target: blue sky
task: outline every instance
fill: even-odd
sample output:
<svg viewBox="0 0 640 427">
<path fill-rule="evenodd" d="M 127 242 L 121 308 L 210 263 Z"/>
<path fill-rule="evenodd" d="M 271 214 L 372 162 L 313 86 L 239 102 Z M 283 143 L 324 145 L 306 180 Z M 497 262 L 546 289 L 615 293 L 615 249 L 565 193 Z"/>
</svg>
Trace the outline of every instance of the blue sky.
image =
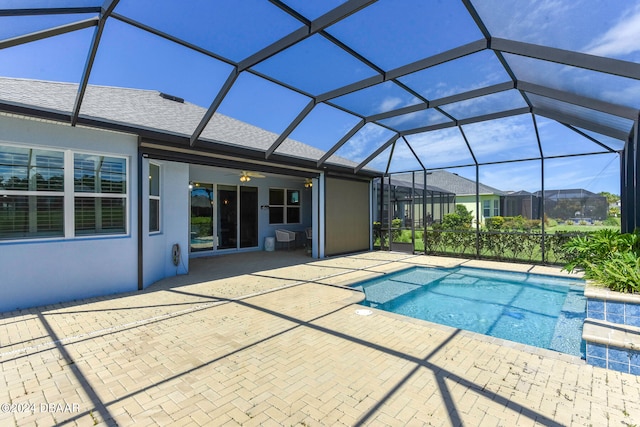
<svg viewBox="0 0 640 427">
<path fill-rule="evenodd" d="M 507 4 L 499 0 L 477 0 L 472 2 L 493 36 L 640 63 L 640 0 L 573 0 L 516 0 Z M 328 34 L 342 41 L 384 71 L 481 39 L 482 35 L 461 2 L 428 2 L 421 0 L 381 0 L 326 29 Z M 166 92 L 207 108 L 233 68 L 228 64 L 160 38 L 112 18 L 107 22 L 90 78 L 90 84 L 138 88 Z M 114 12 L 149 25 L 234 61 L 240 61 L 300 27 L 301 23 L 264 0 L 221 1 L 193 0 L 187 9 L 182 2 L 163 0 L 121 0 Z M 377 74 L 373 67 L 350 56 L 322 36 L 316 35 L 256 65 L 254 69 L 316 96 Z M 72 82 L 79 82 L 93 34 L 92 28 L 32 43 L 0 50 L 0 76 Z M 605 101 L 620 103 L 636 109 L 640 107 L 640 81 L 507 54 L 505 59 L 518 79 Z M 309 98 L 251 74 L 242 73 L 218 111 L 276 133 L 281 133 L 309 101 Z M 400 83 L 429 99 L 436 99 L 511 80 L 494 53 L 484 51 L 398 78 Z M 512 159 L 540 155 L 530 115 L 462 126 L 479 162 Z M 545 161 L 546 187 L 583 189 L 619 193 L 619 162 L 614 154 Z M 318 105 L 290 137 L 321 149 L 328 150 L 358 122 L 359 118 L 329 105 Z M 427 167 L 467 164 L 474 162 L 459 130 L 453 129 L 406 136 Z M 393 82 L 386 83 L 334 99 L 335 104 L 368 115 L 419 103 L 420 99 Z M 480 176 L 483 183 L 505 190 L 539 190 L 539 161 L 481 167 Z M 548 119 L 537 117 L 543 152 L 551 156 L 602 151 L 596 144 Z M 509 91 L 442 106 L 442 110 L 458 119 L 526 105 L 516 91 Z M 87 15 L 56 15 L 43 17 L 0 17 L 0 40 L 91 17 Z M 336 153 L 359 163 L 394 133 L 369 123 Z M 385 120 L 385 124 L 401 130 L 445 122 L 448 118 L 430 109 Z M 340 1 L 285 0 L 286 4 L 312 20 L 339 5 Z M 401 138 L 396 145 L 391 170 L 420 167 Z M 0 1 L 0 8 L 49 5 L 44 0 Z M 368 166 L 385 170 L 390 149 Z M 61 0 L 61 6 L 102 4 L 91 0 Z M 591 134 L 618 150 L 622 143 L 600 135 Z M 606 115 L 599 113 L 591 118 L 611 123 Z M 629 124 L 624 121 L 612 123 L 623 128 Z"/>
</svg>

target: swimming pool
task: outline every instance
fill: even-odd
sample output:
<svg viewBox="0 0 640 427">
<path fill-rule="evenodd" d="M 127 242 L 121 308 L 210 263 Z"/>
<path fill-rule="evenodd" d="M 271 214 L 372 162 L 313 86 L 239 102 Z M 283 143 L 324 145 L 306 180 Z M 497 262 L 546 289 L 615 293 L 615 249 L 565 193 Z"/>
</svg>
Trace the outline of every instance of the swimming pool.
<svg viewBox="0 0 640 427">
<path fill-rule="evenodd" d="M 447 268 L 414 267 L 409 269 L 357 284 L 351 286 L 364 291 L 366 299 L 361 304 L 366 306 L 479 333 L 578 356 L 584 357 L 584 344 L 581 337 L 586 308 L 586 300 L 583 294 L 584 284 L 582 280 L 523 273 L 506 272 L 465 267 Z"/>
</svg>

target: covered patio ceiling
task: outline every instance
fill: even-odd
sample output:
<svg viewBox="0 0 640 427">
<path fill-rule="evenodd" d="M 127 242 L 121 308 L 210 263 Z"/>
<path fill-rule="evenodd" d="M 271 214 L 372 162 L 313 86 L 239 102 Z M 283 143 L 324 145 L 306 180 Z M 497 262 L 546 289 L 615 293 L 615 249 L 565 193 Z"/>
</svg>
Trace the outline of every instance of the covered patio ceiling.
<svg viewBox="0 0 640 427">
<path fill-rule="evenodd" d="M 207 131 L 216 126 L 216 116 L 228 116 L 271 132 L 272 140 L 258 151 L 267 160 L 285 155 L 293 161 L 319 168 L 346 167 L 354 173 L 392 172 L 604 153 L 619 153 L 637 133 L 640 97 L 640 1 L 560 1 L 520 0 L 506 5 L 498 0 L 424 1 L 420 0 L 262 0 L 185 2 L 165 0 L 0 0 L 0 73 L 2 77 L 74 83 L 76 96 L 54 111 L 34 101 L 37 94 L 20 98 L 0 87 L 0 110 L 55 118 L 77 124 L 111 123 L 108 117 L 85 109 L 88 89 L 94 86 L 110 86 L 158 91 L 202 108 L 198 121 L 178 135 L 158 127 L 156 134 L 194 150 L 222 150 L 230 141 L 207 138 Z M 287 146 L 298 141 L 313 148 L 296 157 Z"/>
</svg>

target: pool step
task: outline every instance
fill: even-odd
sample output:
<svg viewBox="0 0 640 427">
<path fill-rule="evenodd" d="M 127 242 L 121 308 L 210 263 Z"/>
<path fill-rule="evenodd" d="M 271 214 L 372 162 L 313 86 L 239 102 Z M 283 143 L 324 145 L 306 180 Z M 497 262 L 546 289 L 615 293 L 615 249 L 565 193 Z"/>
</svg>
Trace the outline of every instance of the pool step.
<svg viewBox="0 0 640 427">
<path fill-rule="evenodd" d="M 586 344 L 586 359 L 588 364 L 618 371 L 640 375 L 640 327 L 615 323 L 596 319 L 586 318 L 584 324 L 582 337 Z"/>
</svg>

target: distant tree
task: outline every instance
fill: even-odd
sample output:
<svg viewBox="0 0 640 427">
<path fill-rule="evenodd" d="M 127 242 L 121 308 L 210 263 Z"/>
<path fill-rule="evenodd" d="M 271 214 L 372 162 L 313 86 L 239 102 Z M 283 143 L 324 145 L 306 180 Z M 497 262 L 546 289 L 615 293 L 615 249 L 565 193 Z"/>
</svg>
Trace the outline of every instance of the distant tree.
<svg viewBox="0 0 640 427">
<path fill-rule="evenodd" d="M 599 195 L 606 197 L 608 206 L 608 217 L 616 217 L 620 216 L 620 208 L 616 206 L 611 206 L 620 201 L 620 196 L 609 192 L 604 191 L 599 193 Z"/>
<path fill-rule="evenodd" d="M 608 204 L 613 204 L 619 201 L 620 200 L 620 196 L 609 192 L 603 191 L 597 194 L 606 197 Z"/>
</svg>

